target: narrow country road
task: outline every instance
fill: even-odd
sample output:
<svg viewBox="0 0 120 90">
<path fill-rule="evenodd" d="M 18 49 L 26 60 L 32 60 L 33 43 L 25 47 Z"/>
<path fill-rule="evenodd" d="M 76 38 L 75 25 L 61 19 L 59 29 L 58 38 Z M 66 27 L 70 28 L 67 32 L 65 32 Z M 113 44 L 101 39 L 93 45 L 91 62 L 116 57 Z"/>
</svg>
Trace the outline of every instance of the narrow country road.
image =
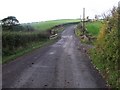
<svg viewBox="0 0 120 90">
<path fill-rule="evenodd" d="M 67 26 L 61 35 L 61 39 L 59 41 L 52 45 L 46 46 L 35 51 L 19 58 L 18 58 L 10 63 L 6 64 L 2 66 L 3 78 L 2 76 L 3 82 L 3 88 L 105 88 L 105 82 L 102 78 L 100 74 L 98 73 L 96 69 L 94 69 L 88 57 L 82 52 L 78 49 L 78 46 L 80 43 L 77 39 L 74 34 L 74 31 L 75 25 L 70 25 L 72 26 Z"/>
</svg>

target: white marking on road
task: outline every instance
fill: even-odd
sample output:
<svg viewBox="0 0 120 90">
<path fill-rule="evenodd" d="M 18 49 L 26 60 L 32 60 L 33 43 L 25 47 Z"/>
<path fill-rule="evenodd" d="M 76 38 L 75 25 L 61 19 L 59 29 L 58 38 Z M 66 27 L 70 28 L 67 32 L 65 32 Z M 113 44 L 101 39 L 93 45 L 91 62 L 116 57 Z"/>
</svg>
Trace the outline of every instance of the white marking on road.
<svg viewBox="0 0 120 90">
<path fill-rule="evenodd" d="M 55 54 L 55 51 L 53 51 L 48 54 L 52 55 Z"/>
<path fill-rule="evenodd" d="M 74 36 L 71 35 L 69 36 L 62 36 L 62 38 L 72 38 Z"/>
</svg>

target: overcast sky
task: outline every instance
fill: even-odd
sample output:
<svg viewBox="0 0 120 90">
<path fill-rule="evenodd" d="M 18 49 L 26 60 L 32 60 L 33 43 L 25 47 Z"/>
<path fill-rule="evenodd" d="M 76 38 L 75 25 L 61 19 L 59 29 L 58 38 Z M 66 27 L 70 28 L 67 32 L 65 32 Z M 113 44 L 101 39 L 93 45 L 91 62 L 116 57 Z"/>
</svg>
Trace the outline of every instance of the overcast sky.
<svg viewBox="0 0 120 90">
<path fill-rule="evenodd" d="M 112 8 L 113 6 L 117 6 L 118 5 L 118 1 L 120 1 L 120 0 L 0 0 L 0 19 L 2 19 L 8 16 L 16 16 L 16 18 L 21 22 L 19 23 L 27 22 L 31 22 L 44 21 L 48 20 L 63 19 L 69 19 L 80 18 L 80 16 L 82 17 L 83 8 L 87 9 L 86 10 L 86 16 L 89 16 L 90 18 L 94 18 L 95 14 L 100 15 L 105 12 L 106 12 Z"/>
</svg>

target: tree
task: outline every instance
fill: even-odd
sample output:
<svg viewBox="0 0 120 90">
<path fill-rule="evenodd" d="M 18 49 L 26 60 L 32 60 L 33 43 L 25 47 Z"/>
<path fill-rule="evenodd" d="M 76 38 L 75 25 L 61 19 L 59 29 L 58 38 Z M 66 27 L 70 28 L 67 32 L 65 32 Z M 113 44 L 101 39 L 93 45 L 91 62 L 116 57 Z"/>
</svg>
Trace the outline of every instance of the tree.
<svg viewBox="0 0 120 90">
<path fill-rule="evenodd" d="M 2 21 L 2 25 L 10 26 L 19 24 L 19 21 L 15 18 L 17 17 L 12 16 L 8 16 L 8 17 L 1 20 Z"/>
<path fill-rule="evenodd" d="M 13 31 L 13 26 L 15 26 L 19 25 L 19 21 L 17 20 L 15 16 L 8 16 L 8 17 L 1 20 L 2 24 L 2 26 L 3 30 L 7 30 L 5 29 L 10 30 L 12 29 Z"/>
</svg>

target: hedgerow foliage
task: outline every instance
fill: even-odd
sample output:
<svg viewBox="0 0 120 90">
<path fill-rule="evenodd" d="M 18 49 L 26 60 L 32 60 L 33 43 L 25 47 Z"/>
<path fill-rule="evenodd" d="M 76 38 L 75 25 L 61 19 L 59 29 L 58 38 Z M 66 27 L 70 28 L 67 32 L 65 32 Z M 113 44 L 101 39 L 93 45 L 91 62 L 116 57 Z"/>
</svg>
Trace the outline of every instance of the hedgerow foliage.
<svg viewBox="0 0 120 90">
<path fill-rule="evenodd" d="M 120 80 L 119 73 L 120 75 L 119 70 L 120 72 L 119 67 L 118 60 L 120 60 L 119 57 L 119 46 L 118 42 L 119 44 L 118 33 L 118 13 L 117 11 L 118 9 L 114 7 L 112 11 L 111 10 L 111 15 L 106 17 L 104 23 L 104 24 L 101 29 L 96 42 L 95 44 L 95 48 L 91 50 L 91 54 L 93 62 L 96 66 L 102 73 L 104 77 L 107 81 L 107 82 L 110 86 L 110 87 L 114 88 L 119 87 L 120 89 Z"/>
<path fill-rule="evenodd" d="M 2 45 L 3 51 L 2 52 L 3 56 L 9 55 L 14 53 L 14 51 L 16 51 L 18 49 L 28 47 L 26 46 L 31 45 L 31 43 L 39 42 L 49 38 L 49 33 L 45 32 L 41 32 L 43 33 L 37 31 L 33 32 L 28 32 L 20 31 L 22 32 L 12 31 L 3 31 L 2 36 L 2 41 L 3 41 Z"/>
</svg>

